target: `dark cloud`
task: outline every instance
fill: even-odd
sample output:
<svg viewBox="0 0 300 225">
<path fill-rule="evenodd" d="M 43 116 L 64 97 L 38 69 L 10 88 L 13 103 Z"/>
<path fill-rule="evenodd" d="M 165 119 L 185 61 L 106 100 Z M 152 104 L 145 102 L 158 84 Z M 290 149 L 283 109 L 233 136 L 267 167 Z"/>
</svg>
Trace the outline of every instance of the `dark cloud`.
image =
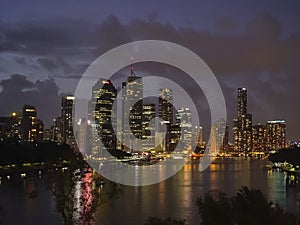
<svg viewBox="0 0 300 225">
<path fill-rule="evenodd" d="M 300 96 L 298 89 L 300 69 L 299 59 L 300 55 L 300 34 L 283 35 L 281 23 L 273 16 L 267 13 L 263 13 L 247 23 L 243 32 L 231 32 L 238 22 L 228 17 L 220 17 L 215 24 L 219 32 L 212 33 L 206 30 L 198 30 L 190 28 L 180 28 L 168 23 L 163 23 L 158 20 L 156 14 L 149 15 L 147 19 L 135 19 L 127 23 L 122 23 L 116 16 L 109 16 L 101 24 L 63 19 L 43 22 L 27 21 L 11 26 L 4 24 L 0 25 L 0 51 L 26 55 L 31 56 L 46 73 L 46 77 L 65 78 L 79 79 L 81 75 L 87 67 L 97 56 L 114 47 L 135 40 L 156 39 L 174 42 L 187 47 L 198 54 L 204 60 L 217 76 L 222 86 L 228 108 L 230 125 L 236 111 L 236 87 L 246 86 L 249 90 L 249 110 L 253 115 L 254 120 L 258 122 L 264 122 L 269 119 L 283 118 L 288 120 L 291 137 L 296 138 L 300 131 L 297 125 L 299 123 L 298 112 L 300 108 L 295 102 L 299 102 Z M 142 74 L 150 73 L 159 75 L 163 74 L 171 78 L 177 75 L 159 66 L 136 65 L 136 71 Z M 42 92 L 41 84 L 34 82 L 28 87 L 24 78 L 9 78 L 17 84 L 16 90 L 22 90 L 18 85 L 23 79 L 22 88 L 37 88 L 26 92 L 26 96 L 35 93 Z M 57 87 L 50 84 L 55 84 L 53 80 L 39 81 L 46 85 L 44 95 L 52 91 L 53 101 L 57 104 L 51 108 L 59 107 L 59 100 L 54 100 L 55 95 L 58 99 L 58 94 L 53 94 Z M 124 72 L 115 81 L 117 87 L 125 80 Z M 13 82 L 10 89 L 5 89 L 6 80 L 1 83 L 4 88 L 1 94 L 13 91 Z M 189 82 L 184 79 L 184 83 L 194 96 L 198 94 L 189 86 Z M 8 105 L 12 103 L 12 95 L 6 95 Z M 17 98 L 18 105 L 25 103 L 21 98 Z M 50 106 L 44 106 L 47 112 Z M 16 59 L 16 63 L 24 62 Z M 36 98 L 35 103 L 41 105 Z M 25 59 L 25 64 L 29 62 Z M 203 101 L 201 96 L 199 101 Z"/>
<path fill-rule="evenodd" d="M 157 20 L 159 16 L 158 13 L 154 12 L 153 12 L 149 14 L 148 14 L 147 18 L 149 22 L 153 22 Z"/>
<path fill-rule="evenodd" d="M 116 16 L 110 16 L 98 27 L 97 32 L 95 37 L 96 39 L 96 43 L 98 50 L 95 54 L 99 54 L 103 53 L 108 50 L 119 45 L 127 43 L 133 40 L 132 35 L 128 29 L 127 25 L 122 24 Z"/>
<path fill-rule="evenodd" d="M 253 35 L 257 35 L 261 37 L 267 36 L 276 37 L 280 36 L 282 31 L 282 28 L 280 23 L 276 18 L 269 14 L 265 13 L 262 13 L 259 15 L 253 20 L 246 25 L 246 29 L 249 34 Z"/>
<path fill-rule="evenodd" d="M 232 31 L 236 29 L 236 24 L 235 22 L 231 17 L 227 16 L 223 16 L 218 18 L 215 20 L 215 25 L 218 30 L 225 31 Z"/>
<path fill-rule="evenodd" d="M 56 73 L 61 71 L 61 73 L 65 74 L 69 74 L 73 71 L 69 64 L 64 61 L 61 57 L 49 58 L 43 57 L 45 58 L 38 58 L 37 61 L 42 67 L 48 71 L 53 72 L 51 73 Z"/>
<path fill-rule="evenodd" d="M 36 106 L 39 118 L 43 119 L 47 125 L 52 124 L 52 119 L 60 114 L 60 97 L 56 83 L 52 80 L 48 80 L 32 82 L 28 80 L 25 76 L 21 75 L 12 75 L 9 79 L 3 80 L 0 83 L 2 90 L 0 93 L 0 101 L 3 107 L 1 107 L 0 112 L 1 115 L 8 115 L 14 111 L 20 111 L 25 103 L 26 104 Z"/>
<path fill-rule="evenodd" d="M 54 54 L 62 48 L 69 48 L 87 45 L 91 37 L 95 27 L 92 23 L 79 20 L 60 18 L 61 19 L 43 20 L 27 20 L 12 24 L 3 24 L 0 28 L 0 51 L 17 51 L 21 53 L 40 54 Z"/>
<path fill-rule="evenodd" d="M 247 73 L 251 72 L 256 73 L 262 71 L 268 71 L 276 73 L 284 73 L 292 67 L 299 67 L 294 57 L 299 54 L 300 37 L 296 34 L 285 38 L 279 38 L 281 28 L 279 23 L 273 16 L 266 14 L 262 14 L 248 23 L 246 34 L 233 34 L 213 33 L 186 28 L 176 28 L 170 24 L 166 24 L 154 21 L 140 20 L 134 20 L 127 24 L 121 24 L 116 17 L 109 17 L 100 27 L 98 42 L 98 49 L 97 53 L 103 53 L 104 51 L 133 40 L 156 39 L 169 41 L 181 44 L 189 48 L 194 51 L 208 63 L 215 73 L 230 74 Z"/>
</svg>

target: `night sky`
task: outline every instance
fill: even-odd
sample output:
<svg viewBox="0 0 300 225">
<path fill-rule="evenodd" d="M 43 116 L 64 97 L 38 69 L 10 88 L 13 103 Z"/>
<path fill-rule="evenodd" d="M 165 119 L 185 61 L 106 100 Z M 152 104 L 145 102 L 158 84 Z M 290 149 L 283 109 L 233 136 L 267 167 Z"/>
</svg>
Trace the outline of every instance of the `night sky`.
<svg viewBox="0 0 300 225">
<path fill-rule="evenodd" d="M 60 94 L 69 92 L 73 93 L 80 78 L 90 63 L 107 50 L 130 41 L 149 39 L 157 39 L 178 43 L 194 51 L 205 61 L 215 74 L 220 83 L 225 95 L 228 112 L 229 125 L 232 126 L 232 120 L 236 113 L 236 88 L 241 87 L 248 87 L 248 111 L 253 114 L 254 125 L 259 122 L 264 124 L 269 119 L 286 119 L 288 140 L 299 140 L 300 136 L 300 27 L 300 0 L 280 1 L 263 1 L 259 0 L 247 1 L 215 1 L 151 0 L 147 1 L 135 0 L 126 1 L 66 0 L 28 0 L 24 1 L 0 0 L 0 116 L 6 116 L 12 111 L 20 110 L 24 103 L 37 106 L 39 116 L 49 125 L 51 120 L 60 114 Z M 136 70 L 141 74 L 150 72 L 146 68 L 137 66 Z M 156 74 L 162 71 L 158 67 Z M 120 81 L 126 79 L 124 74 Z M 155 72 L 155 67 L 151 68 Z"/>
</svg>

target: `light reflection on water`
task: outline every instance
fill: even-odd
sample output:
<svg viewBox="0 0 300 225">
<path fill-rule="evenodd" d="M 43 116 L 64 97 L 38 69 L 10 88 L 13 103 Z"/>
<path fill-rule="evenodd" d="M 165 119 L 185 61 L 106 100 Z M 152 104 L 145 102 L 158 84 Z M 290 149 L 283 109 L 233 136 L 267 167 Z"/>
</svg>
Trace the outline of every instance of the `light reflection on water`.
<svg viewBox="0 0 300 225">
<path fill-rule="evenodd" d="M 198 210 L 195 205 L 196 198 L 212 190 L 219 190 L 232 197 L 240 187 L 247 186 L 261 190 L 271 200 L 290 210 L 299 212 L 299 205 L 296 200 L 298 196 L 298 189 L 286 189 L 284 174 L 279 172 L 267 172 L 262 169 L 269 162 L 261 160 L 218 159 L 205 172 L 198 172 L 198 161 L 193 161 L 189 163 L 174 176 L 165 181 L 158 184 L 142 187 L 123 186 L 120 194 L 110 190 L 117 188 L 107 180 L 103 186 L 95 174 L 90 171 L 83 173 L 79 171 L 60 172 L 45 174 L 40 180 L 36 174 L 29 175 L 25 180 L 17 179 L 6 180 L 2 179 L 2 183 L 0 187 L 0 204 L 4 209 L 5 224 L 52 224 L 60 224 L 64 221 L 69 220 L 69 224 L 122 224 L 139 225 L 145 223 L 145 219 L 149 216 L 182 218 L 186 219 L 187 224 L 199 224 Z M 115 197 L 116 193 L 120 198 Z"/>
</svg>

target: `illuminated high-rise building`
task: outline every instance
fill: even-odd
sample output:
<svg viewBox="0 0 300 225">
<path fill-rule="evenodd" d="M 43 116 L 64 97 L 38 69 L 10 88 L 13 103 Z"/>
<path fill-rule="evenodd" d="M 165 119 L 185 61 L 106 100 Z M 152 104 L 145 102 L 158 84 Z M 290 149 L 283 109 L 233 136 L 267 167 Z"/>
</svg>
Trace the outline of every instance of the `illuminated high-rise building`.
<svg viewBox="0 0 300 225">
<path fill-rule="evenodd" d="M 101 79 L 92 87 L 92 98 L 90 104 L 90 109 L 91 115 L 90 121 L 94 121 L 95 123 L 89 123 L 89 133 L 87 134 L 90 138 L 89 143 L 89 150 L 85 153 L 96 155 L 101 152 L 100 146 L 103 146 L 105 149 L 110 150 L 116 149 L 116 135 L 113 128 L 116 127 L 115 120 L 116 114 L 113 110 L 113 105 L 116 100 L 117 91 L 113 84 L 110 80 L 105 80 Z"/>
<path fill-rule="evenodd" d="M 193 143 L 195 143 L 196 147 L 199 148 L 199 149 L 204 147 L 203 144 L 203 130 L 201 126 L 196 126 L 194 127 L 193 138 Z"/>
<path fill-rule="evenodd" d="M 44 124 L 42 120 L 38 119 L 37 118 L 36 127 L 36 134 L 35 141 L 39 141 L 37 142 L 43 141 L 44 137 Z"/>
<path fill-rule="evenodd" d="M 155 104 L 144 104 L 143 107 L 143 112 L 142 127 L 143 131 L 142 138 L 142 147 L 143 151 L 147 151 L 152 150 L 155 148 L 155 123 L 152 121 L 151 120 L 155 118 Z"/>
<path fill-rule="evenodd" d="M 281 149 L 286 147 L 286 124 L 285 120 L 270 120 L 272 121 L 267 121 L 267 129 L 266 127 L 267 133 L 267 147 L 269 151 Z"/>
<path fill-rule="evenodd" d="M 234 149 L 235 151 L 244 152 L 248 152 L 252 151 L 252 115 L 248 113 L 247 112 L 247 89 L 245 88 L 238 88 L 238 92 L 237 97 L 238 95 L 237 106 L 237 117 L 233 122 L 233 131 Z"/>
<path fill-rule="evenodd" d="M 161 88 L 158 93 L 159 97 L 158 117 L 159 117 L 161 121 L 158 127 L 158 132 L 161 133 L 162 137 L 162 144 L 164 148 L 166 151 L 170 151 L 171 142 L 170 137 L 171 139 L 171 126 L 174 122 L 173 121 L 173 93 L 171 89 L 167 88 Z"/>
<path fill-rule="evenodd" d="M 181 143 L 179 142 L 182 137 L 182 129 L 180 125 L 181 124 L 173 124 L 169 126 L 168 129 L 170 129 L 170 130 L 166 132 L 169 134 L 169 147 L 167 151 L 169 152 L 173 152 L 176 148 L 180 151 L 184 150 L 182 148 L 186 147 L 184 141 L 183 146 L 181 144 L 180 146 L 177 144 Z"/>
<path fill-rule="evenodd" d="M 61 108 L 62 128 L 62 139 L 63 143 L 66 143 L 73 147 L 75 147 L 75 140 L 73 131 L 72 118 L 72 110 L 74 103 L 75 97 L 73 96 L 64 96 L 63 98 L 62 96 Z"/>
<path fill-rule="evenodd" d="M 62 144 L 63 143 L 62 126 L 63 128 L 62 122 L 62 118 L 60 117 L 58 117 L 53 120 L 53 122 L 54 122 L 50 129 L 51 135 L 51 141 L 59 144 Z"/>
<path fill-rule="evenodd" d="M 173 124 L 173 94 L 171 89 L 165 88 L 163 88 L 159 90 L 159 111 L 158 109 L 159 114 L 159 118 L 169 124 Z"/>
<path fill-rule="evenodd" d="M 22 139 L 21 131 L 22 117 L 22 113 L 12 112 L 10 116 L 11 117 L 0 117 L 0 140 L 4 140 L 8 138 L 12 138 L 20 140 Z"/>
<path fill-rule="evenodd" d="M 238 88 L 238 92 L 237 97 L 238 97 L 237 112 L 237 117 L 239 118 L 243 115 L 247 114 L 247 89 L 245 88 Z"/>
<path fill-rule="evenodd" d="M 210 153 L 214 154 L 218 153 L 219 150 L 222 150 L 222 148 L 224 145 L 224 140 L 229 138 L 226 137 L 225 139 L 225 135 L 227 135 L 226 130 L 227 124 L 225 120 L 223 119 L 221 119 L 214 124 L 211 129 L 211 142 Z"/>
<path fill-rule="evenodd" d="M 122 149 L 126 151 L 133 151 L 133 149 L 142 149 L 141 143 L 142 135 L 142 122 L 143 100 L 142 102 L 143 96 L 143 82 L 141 77 L 136 76 L 133 71 L 133 67 L 131 65 L 131 76 L 128 77 L 127 81 L 122 83 L 122 131 L 123 133 L 122 138 L 122 142 L 123 146 Z M 131 132 L 135 136 L 135 137 L 131 136 Z"/>
<path fill-rule="evenodd" d="M 264 125 L 259 124 L 252 127 L 252 137 L 253 151 L 260 152 L 264 152 L 268 149 L 266 149 L 267 145 L 267 130 L 265 125 Z"/>
<path fill-rule="evenodd" d="M 22 141 L 28 142 L 32 142 L 36 140 L 37 132 L 37 126 L 36 128 L 37 122 L 37 112 L 35 106 L 25 105 L 23 106 L 22 117 L 22 123 L 21 128 L 22 132 Z"/>
<path fill-rule="evenodd" d="M 106 81 L 102 81 L 102 84 L 99 90 L 94 110 L 95 118 L 95 122 L 100 126 L 98 131 L 98 135 L 100 135 L 100 140 L 101 138 L 102 143 L 106 149 L 116 149 L 116 135 L 113 129 L 113 124 L 115 120 L 115 112 L 111 109 L 113 109 L 113 105 L 116 99 L 117 94 L 117 90 L 116 89 L 110 80 L 104 80 Z"/>
<path fill-rule="evenodd" d="M 184 146 L 183 145 L 184 150 L 192 150 L 192 142 L 193 138 L 192 129 L 192 123 L 191 112 L 189 108 L 182 108 L 178 110 L 178 117 L 176 118 L 180 118 L 181 132 L 182 130 L 181 137 L 182 141 Z"/>
<path fill-rule="evenodd" d="M 76 123 L 75 136 L 78 141 L 78 148 L 81 153 L 86 154 L 88 150 L 89 145 L 88 141 L 88 132 L 89 124 L 88 120 L 84 119 L 85 118 L 80 118 Z"/>
</svg>

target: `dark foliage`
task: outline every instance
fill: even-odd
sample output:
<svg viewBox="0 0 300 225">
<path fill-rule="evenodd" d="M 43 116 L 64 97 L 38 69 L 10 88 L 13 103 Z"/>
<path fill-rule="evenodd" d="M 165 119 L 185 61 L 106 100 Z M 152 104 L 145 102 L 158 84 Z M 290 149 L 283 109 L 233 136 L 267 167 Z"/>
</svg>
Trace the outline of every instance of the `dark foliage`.
<svg viewBox="0 0 300 225">
<path fill-rule="evenodd" d="M 185 221 L 183 220 L 171 219 L 173 218 L 162 219 L 154 217 L 149 217 L 147 220 L 145 225 L 184 225 L 185 223 Z"/>
<path fill-rule="evenodd" d="M 265 224 L 280 225 L 284 224 L 287 225 L 296 225 L 300 223 L 297 221 L 296 216 L 293 214 L 285 212 L 281 207 L 267 200 L 265 196 L 258 190 L 251 189 L 244 187 L 238 191 L 238 193 L 232 198 L 228 198 L 224 193 L 218 193 L 214 195 L 208 194 L 203 197 L 205 198 L 198 198 L 197 203 L 202 221 L 202 225 L 267 225 Z"/>
<path fill-rule="evenodd" d="M 297 147 L 296 147 L 292 149 L 282 149 L 277 152 L 277 153 L 269 155 L 269 160 L 273 162 L 285 162 L 285 161 L 289 163 L 294 165 L 295 166 L 300 165 L 300 149 Z"/>
<path fill-rule="evenodd" d="M 0 150 L 1 152 L 0 165 L 5 165 L 12 164 L 21 165 L 24 163 L 33 163 L 42 162 L 53 163 L 57 163 L 65 161 L 72 162 L 77 162 L 82 160 L 81 154 L 75 152 L 67 145 L 58 145 L 55 143 L 48 142 L 46 143 L 23 143 L 15 142 L 5 141 L 0 143 Z"/>
</svg>

